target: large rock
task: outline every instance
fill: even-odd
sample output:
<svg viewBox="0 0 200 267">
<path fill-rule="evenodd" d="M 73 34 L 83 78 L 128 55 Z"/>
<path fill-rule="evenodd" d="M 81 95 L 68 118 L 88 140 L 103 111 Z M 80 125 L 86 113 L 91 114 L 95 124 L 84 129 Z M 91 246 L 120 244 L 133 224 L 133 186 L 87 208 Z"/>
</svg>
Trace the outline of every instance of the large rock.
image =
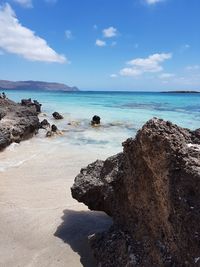
<svg viewBox="0 0 200 267">
<path fill-rule="evenodd" d="M 0 150 L 1 150 L 13 142 L 20 142 L 20 141 L 30 137 L 37 131 L 40 125 L 39 126 L 39 121 L 35 107 L 33 105 L 31 106 L 21 105 L 14 102 L 8 99 L 2 99 L 1 97 L 0 102 L 1 111 L 0 113 L 4 115 L 2 117 L 1 115 L 0 126 Z"/>
<path fill-rule="evenodd" d="M 194 266 L 200 266 L 200 145 L 199 130 L 193 132 L 159 119 L 152 119 L 143 126 L 134 139 L 130 138 L 123 143 L 124 152 L 103 161 L 98 160 L 82 170 L 76 178 L 72 190 L 72 196 L 81 202 L 85 203 L 90 209 L 104 211 L 113 218 L 114 224 L 108 232 L 95 235 L 90 238 L 90 243 L 100 267 L 122 267 L 129 266 L 154 267 L 171 266 L 175 267 Z"/>
</svg>

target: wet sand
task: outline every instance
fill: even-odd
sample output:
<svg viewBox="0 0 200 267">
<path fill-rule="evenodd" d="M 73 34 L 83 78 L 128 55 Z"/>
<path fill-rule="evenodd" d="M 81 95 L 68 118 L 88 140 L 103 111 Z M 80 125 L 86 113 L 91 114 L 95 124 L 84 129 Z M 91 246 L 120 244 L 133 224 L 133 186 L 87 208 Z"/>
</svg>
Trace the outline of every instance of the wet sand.
<svg viewBox="0 0 200 267">
<path fill-rule="evenodd" d="M 89 211 L 85 206 L 72 199 L 70 189 L 73 183 L 74 177 L 79 173 L 80 169 L 98 158 L 104 159 L 113 152 L 104 150 L 106 149 L 87 147 L 78 147 L 74 148 L 63 144 L 57 144 L 55 140 L 43 143 L 38 141 L 36 137 L 31 140 L 23 142 L 15 147 L 12 146 L 0 154 L 0 236 L 1 240 L 0 245 L 0 266 L 7 267 L 28 267 L 62 266 L 71 267 L 77 267 L 79 266 L 92 267 L 96 266 L 87 242 L 87 236 L 96 232 L 108 228 L 111 223 L 109 217 L 102 213 Z"/>
</svg>

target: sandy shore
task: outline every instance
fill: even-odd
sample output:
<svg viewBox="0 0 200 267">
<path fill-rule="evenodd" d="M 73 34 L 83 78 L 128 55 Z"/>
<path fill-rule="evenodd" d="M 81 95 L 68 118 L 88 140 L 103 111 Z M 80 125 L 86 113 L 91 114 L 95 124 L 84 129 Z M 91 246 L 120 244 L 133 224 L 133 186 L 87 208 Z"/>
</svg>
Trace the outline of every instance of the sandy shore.
<svg viewBox="0 0 200 267">
<path fill-rule="evenodd" d="M 96 266 L 88 245 L 87 240 L 88 235 L 106 228 L 110 225 L 111 221 L 105 214 L 97 212 L 91 212 L 83 205 L 78 203 L 71 198 L 70 188 L 73 182 L 74 178 L 79 172 L 80 168 L 99 158 L 104 159 L 110 154 L 105 149 L 87 148 L 76 148 L 60 145 L 53 141 L 51 146 L 48 142 L 40 143 L 36 138 L 31 140 L 23 142 L 15 148 L 10 147 L 0 155 L 1 170 L 0 177 L 0 266 L 7 267 L 38 266 L 36 267 L 55 266 L 61 266 L 76 267 L 81 266 L 92 267 Z M 5 170 L 1 167 L 7 166 Z"/>
</svg>

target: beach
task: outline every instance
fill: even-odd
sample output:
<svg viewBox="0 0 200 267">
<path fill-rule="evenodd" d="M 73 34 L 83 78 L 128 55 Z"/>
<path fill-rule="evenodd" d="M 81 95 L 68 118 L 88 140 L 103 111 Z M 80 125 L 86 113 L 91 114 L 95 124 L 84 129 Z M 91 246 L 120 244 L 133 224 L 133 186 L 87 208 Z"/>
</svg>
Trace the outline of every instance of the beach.
<svg viewBox="0 0 200 267">
<path fill-rule="evenodd" d="M 0 227 L 1 244 L 0 253 L 0 265 L 8 267 L 11 266 L 43 266 L 95 266 L 87 241 L 87 236 L 97 231 L 101 231 L 110 225 L 110 219 L 105 215 L 98 212 L 91 212 L 82 204 L 80 204 L 71 197 L 70 188 L 72 186 L 74 178 L 78 173 L 81 167 L 85 166 L 96 159 L 96 152 L 102 158 L 107 157 L 108 152 L 88 150 L 75 150 L 71 147 L 64 147 L 53 144 L 50 150 L 38 143 L 36 139 L 23 142 L 18 145 L 12 145 L 0 154 L 0 162 L 6 166 L 7 159 L 16 163 L 12 167 L 0 172 L 0 208 L 1 212 Z M 23 157 L 19 158 L 23 152 Z M 84 156 L 87 152 L 87 158 Z"/>
<path fill-rule="evenodd" d="M 0 265 L 7 267 L 19 266 L 42 267 L 47 266 L 94 267 L 95 263 L 87 241 L 88 235 L 108 229 L 111 223 L 111 219 L 103 213 L 89 211 L 85 205 L 79 203 L 71 197 L 70 187 L 72 186 L 75 177 L 81 169 L 97 159 L 103 160 L 112 155 L 122 151 L 121 143 L 127 138 L 135 136 L 138 129 L 149 117 L 158 116 L 165 117 L 186 127 L 194 129 L 198 127 L 199 115 L 198 99 L 193 96 L 188 97 L 172 95 L 168 97 L 137 94 L 125 94 L 121 93 L 117 95 L 98 93 L 74 93 L 72 94 L 35 92 L 31 94 L 42 103 L 42 112 L 39 116 L 40 120 L 47 119 L 51 124 L 55 123 L 64 134 L 49 138 L 45 137 L 46 131 L 41 129 L 38 134 L 31 139 L 24 141 L 19 144 L 13 143 L 0 154 L 0 235 L 2 241 L 0 245 Z M 101 116 L 101 127 L 90 127 L 90 119 L 96 114 Z M 8 92 L 9 97 L 17 101 L 28 92 Z M 54 111 L 59 111 L 64 116 L 63 120 L 55 121 L 50 114 Z M 157 101 L 161 101 L 159 107 Z M 100 94 L 101 98 L 97 99 Z"/>
</svg>

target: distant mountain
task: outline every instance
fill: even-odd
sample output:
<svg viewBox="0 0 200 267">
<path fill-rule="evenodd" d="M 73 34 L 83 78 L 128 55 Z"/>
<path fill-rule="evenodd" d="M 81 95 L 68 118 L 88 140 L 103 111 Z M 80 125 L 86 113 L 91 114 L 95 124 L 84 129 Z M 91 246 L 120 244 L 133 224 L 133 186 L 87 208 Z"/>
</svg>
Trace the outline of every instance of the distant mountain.
<svg viewBox="0 0 200 267">
<path fill-rule="evenodd" d="M 0 80 L 0 90 L 12 90 L 16 89 L 27 90 L 39 90 L 58 91 L 63 91 L 67 92 L 74 91 L 78 91 L 80 90 L 76 87 L 71 87 L 61 83 L 51 82 L 33 81 L 16 81 L 16 82 L 4 80 Z"/>
</svg>

